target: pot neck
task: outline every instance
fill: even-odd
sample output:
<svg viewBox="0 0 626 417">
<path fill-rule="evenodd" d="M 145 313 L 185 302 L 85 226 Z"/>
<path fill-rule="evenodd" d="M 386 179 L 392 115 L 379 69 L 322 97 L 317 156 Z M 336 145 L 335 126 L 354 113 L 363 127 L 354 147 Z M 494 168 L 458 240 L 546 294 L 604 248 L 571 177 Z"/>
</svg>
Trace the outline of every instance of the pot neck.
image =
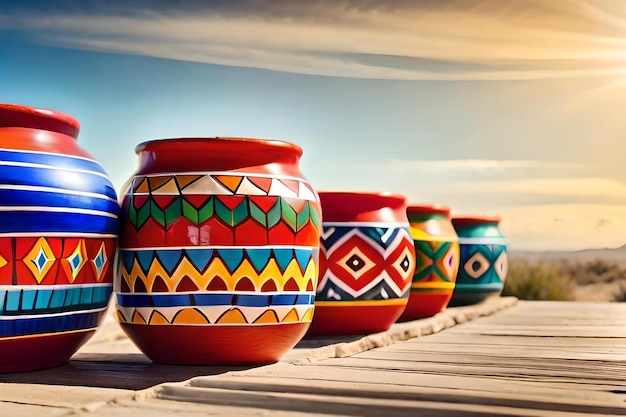
<svg viewBox="0 0 626 417">
<path fill-rule="evenodd" d="M 23 128 L 47 131 L 63 134 L 76 139 L 80 130 L 80 126 L 77 120 L 66 114 L 52 110 L 44 109 L 21 105 L 9 104 L 4 104 L 0 103 L 0 128 Z"/>
<path fill-rule="evenodd" d="M 404 196 L 398 194 L 375 192 L 319 192 L 320 200 L 322 206 L 324 222 L 349 222 L 353 221 L 376 222 L 401 222 L 408 223 L 406 212 L 406 200 Z"/>
<path fill-rule="evenodd" d="M 170 172 L 227 171 L 255 171 L 270 174 L 281 175 L 300 176 L 299 161 L 302 152 L 301 148 L 294 144 L 280 141 L 240 138 L 219 138 L 188 138 L 166 139 L 145 142 L 137 146 L 135 150 L 139 158 L 139 172 L 144 174 L 160 172 Z"/>
<path fill-rule="evenodd" d="M 438 204 L 431 204 L 427 205 L 412 205 L 407 207 L 407 216 L 410 222 L 419 222 L 433 219 L 440 220 L 450 220 L 450 208 L 446 206 Z"/>
</svg>

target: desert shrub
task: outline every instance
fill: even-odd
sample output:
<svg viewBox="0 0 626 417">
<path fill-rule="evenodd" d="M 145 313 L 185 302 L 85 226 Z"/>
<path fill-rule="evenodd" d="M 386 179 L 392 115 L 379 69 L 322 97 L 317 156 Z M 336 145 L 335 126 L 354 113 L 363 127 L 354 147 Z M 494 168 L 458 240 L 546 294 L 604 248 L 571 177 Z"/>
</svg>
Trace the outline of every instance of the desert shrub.
<svg viewBox="0 0 626 417">
<path fill-rule="evenodd" d="M 620 302 L 626 302 L 626 285 L 622 284 L 619 288 L 617 292 L 613 295 L 613 300 L 611 301 Z"/>
<path fill-rule="evenodd" d="M 626 279 L 626 270 L 621 268 L 616 263 L 610 263 L 604 260 L 597 259 L 584 263 L 563 261 L 560 266 L 563 271 L 574 279 L 578 285 L 585 285 L 599 283 L 608 283 Z"/>
<path fill-rule="evenodd" d="M 514 296 L 524 300 L 559 300 L 564 301 L 573 300 L 576 281 L 561 267 L 557 265 L 548 265 L 540 263 L 536 264 L 530 264 L 526 259 L 514 259 L 510 261 L 507 276 L 504 285 L 503 295 L 510 296 Z"/>
</svg>

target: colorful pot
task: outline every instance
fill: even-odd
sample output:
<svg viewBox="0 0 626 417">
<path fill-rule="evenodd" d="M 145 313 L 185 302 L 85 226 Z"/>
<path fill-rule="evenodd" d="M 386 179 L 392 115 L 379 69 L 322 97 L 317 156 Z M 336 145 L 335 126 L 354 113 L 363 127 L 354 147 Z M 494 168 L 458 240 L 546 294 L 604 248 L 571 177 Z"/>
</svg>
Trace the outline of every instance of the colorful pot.
<svg viewBox="0 0 626 417">
<path fill-rule="evenodd" d="M 499 229 L 500 218 L 493 216 L 476 216 L 472 217 L 455 217 L 451 219 L 459 238 L 460 250 L 460 265 L 453 297 L 448 305 L 455 306 L 473 304 L 480 302 L 491 296 L 498 296 L 502 291 L 508 268 L 507 249 L 504 236 Z"/>
<path fill-rule="evenodd" d="M 414 242 L 416 257 L 416 266 L 411 287 L 408 303 L 399 321 L 413 320 L 432 316 L 442 311 L 447 305 L 453 293 L 459 265 L 459 249 L 458 238 L 451 221 L 449 208 L 441 205 L 421 205 L 407 207 L 407 214 L 410 225 L 410 232 Z"/>
<path fill-rule="evenodd" d="M 0 353 L 0 372 L 24 371 L 52 367 L 66 363 L 77 349 L 91 337 L 105 315 L 112 290 L 113 272 L 111 266 L 115 256 L 119 209 L 115 190 L 102 167 L 86 152 L 77 145 L 79 123 L 70 116 L 54 111 L 0 103 Z"/>
<path fill-rule="evenodd" d="M 397 320 L 406 306 L 415 265 L 415 254 L 406 213 L 405 197 L 399 195 L 383 193 L 330 192 L 320 192 L 320 198 L 324 212 L 323 231 L 321 243 L 319 281 L 315 303 L 316 309 L 309 335 L 364 334 L 385 331 Z"/>
<path fill-rule="evenodd" d="M 122 205 L 119 272 L 115 282 L 118 318 L 125 332 L 149 358 L 156 362 L 182 364 L 252 364 L 276 362 L 302 338 L 309 326 L 313 314 L 318 265 L 321 212 L 317 194 L 299 171 L 300 147 L 286 142 L 237 138 L 188 138 L 148 141 L 136 147 L 140 166 L 125 188 Z"/>
</svg>

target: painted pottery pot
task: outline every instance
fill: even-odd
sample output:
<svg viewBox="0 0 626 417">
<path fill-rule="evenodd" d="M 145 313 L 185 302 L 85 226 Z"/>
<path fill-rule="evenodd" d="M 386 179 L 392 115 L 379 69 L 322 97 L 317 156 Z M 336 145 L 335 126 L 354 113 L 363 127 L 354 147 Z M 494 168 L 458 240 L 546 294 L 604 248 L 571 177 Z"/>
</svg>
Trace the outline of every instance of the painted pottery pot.
<svg viewBox="0 0 626 417">
<path fill-rule="evenodd" d="M 505 238 L 499 229 L 500 218 L 495 216 L 453 217 L 452 222 L 459 238 L 460 250 L 460 264 L 453 296 L 449 304 L 451 306 L 466 305 L 480 302 L 491 296 L 498 296 L 502 291 L 508 268 L 507 250 Z"/>
<path fill-rule="evenodd" d="M 136 146 L 140 166 L 125 187 L 122 204 L 119 268 L 115 284 L 118 318 L 124 331 L 149 358 L 156 362 L 180 364 L 255 364 L 276 362 L 303 337 L 312 319 L 318 268 L 321 211 L 318 195 L 300 173 L 299 162 L 302 150 L 294 144 L 278 141 L 238 138 L 184 138 L 149 141 Z"/>
<path fill-rule="evenodd" d="M 407 207 L 407 214 L 410 225 L 410 232 L 413 239 L 416 256 L 416 265 L 411 286 L 411 291 L 407 305 L 399 321 L 413 320 L 432 316 L 440 312 L 448 305 L 453 293 L 459 265 L 459 249 L 458 238 L 451 221 L 449 208 L 441 205 L 421 205 Z"/>
<path fill-rule="evenodd" d="M 397 320 L 406 306 L 415 265 L 415 253 L 407 219 L 405 198 L 400 195 L 386 193 L 320 192 L 320 199 L 324 213 L 323 230 L 321 242 L 319 283 L 315 303 L 316 309 L 309 335 L 323 335 L 362 334 L 385 331 Z"/>
<path fill-rule="evenodd" d="M 0 103 L 0 353 L 0 371 L 7 372 L 40 369 L 64 364 L 79 347 L 89 339 L 104 317 L 112 291 L 113 275 L 112 265 L 115 255 L 119 208 L 115 191 L 105 171 L 89 154 L 79 147 L 76 141 L 79 130 L 79 123 L 70 116 L 54 111 Z"/>
</svg>

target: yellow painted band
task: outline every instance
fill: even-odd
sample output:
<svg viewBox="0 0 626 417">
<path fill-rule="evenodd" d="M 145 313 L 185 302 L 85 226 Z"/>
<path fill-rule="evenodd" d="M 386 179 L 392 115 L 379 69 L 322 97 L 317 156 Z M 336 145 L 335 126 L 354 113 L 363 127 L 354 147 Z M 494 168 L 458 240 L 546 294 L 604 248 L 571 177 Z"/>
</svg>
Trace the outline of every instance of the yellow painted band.
<svg viewBox="0 0 626 417">
<path fill-rule="evenodd" d="M 371 307 L 379 306 L 402 305 L 406 305 L 408 298 L 394 298 L 396 299 L 380 300 L 354 301 L 315 301 L 315 307 L 337 307 L 360 306 L 373 306 Z"/>
</svg>

